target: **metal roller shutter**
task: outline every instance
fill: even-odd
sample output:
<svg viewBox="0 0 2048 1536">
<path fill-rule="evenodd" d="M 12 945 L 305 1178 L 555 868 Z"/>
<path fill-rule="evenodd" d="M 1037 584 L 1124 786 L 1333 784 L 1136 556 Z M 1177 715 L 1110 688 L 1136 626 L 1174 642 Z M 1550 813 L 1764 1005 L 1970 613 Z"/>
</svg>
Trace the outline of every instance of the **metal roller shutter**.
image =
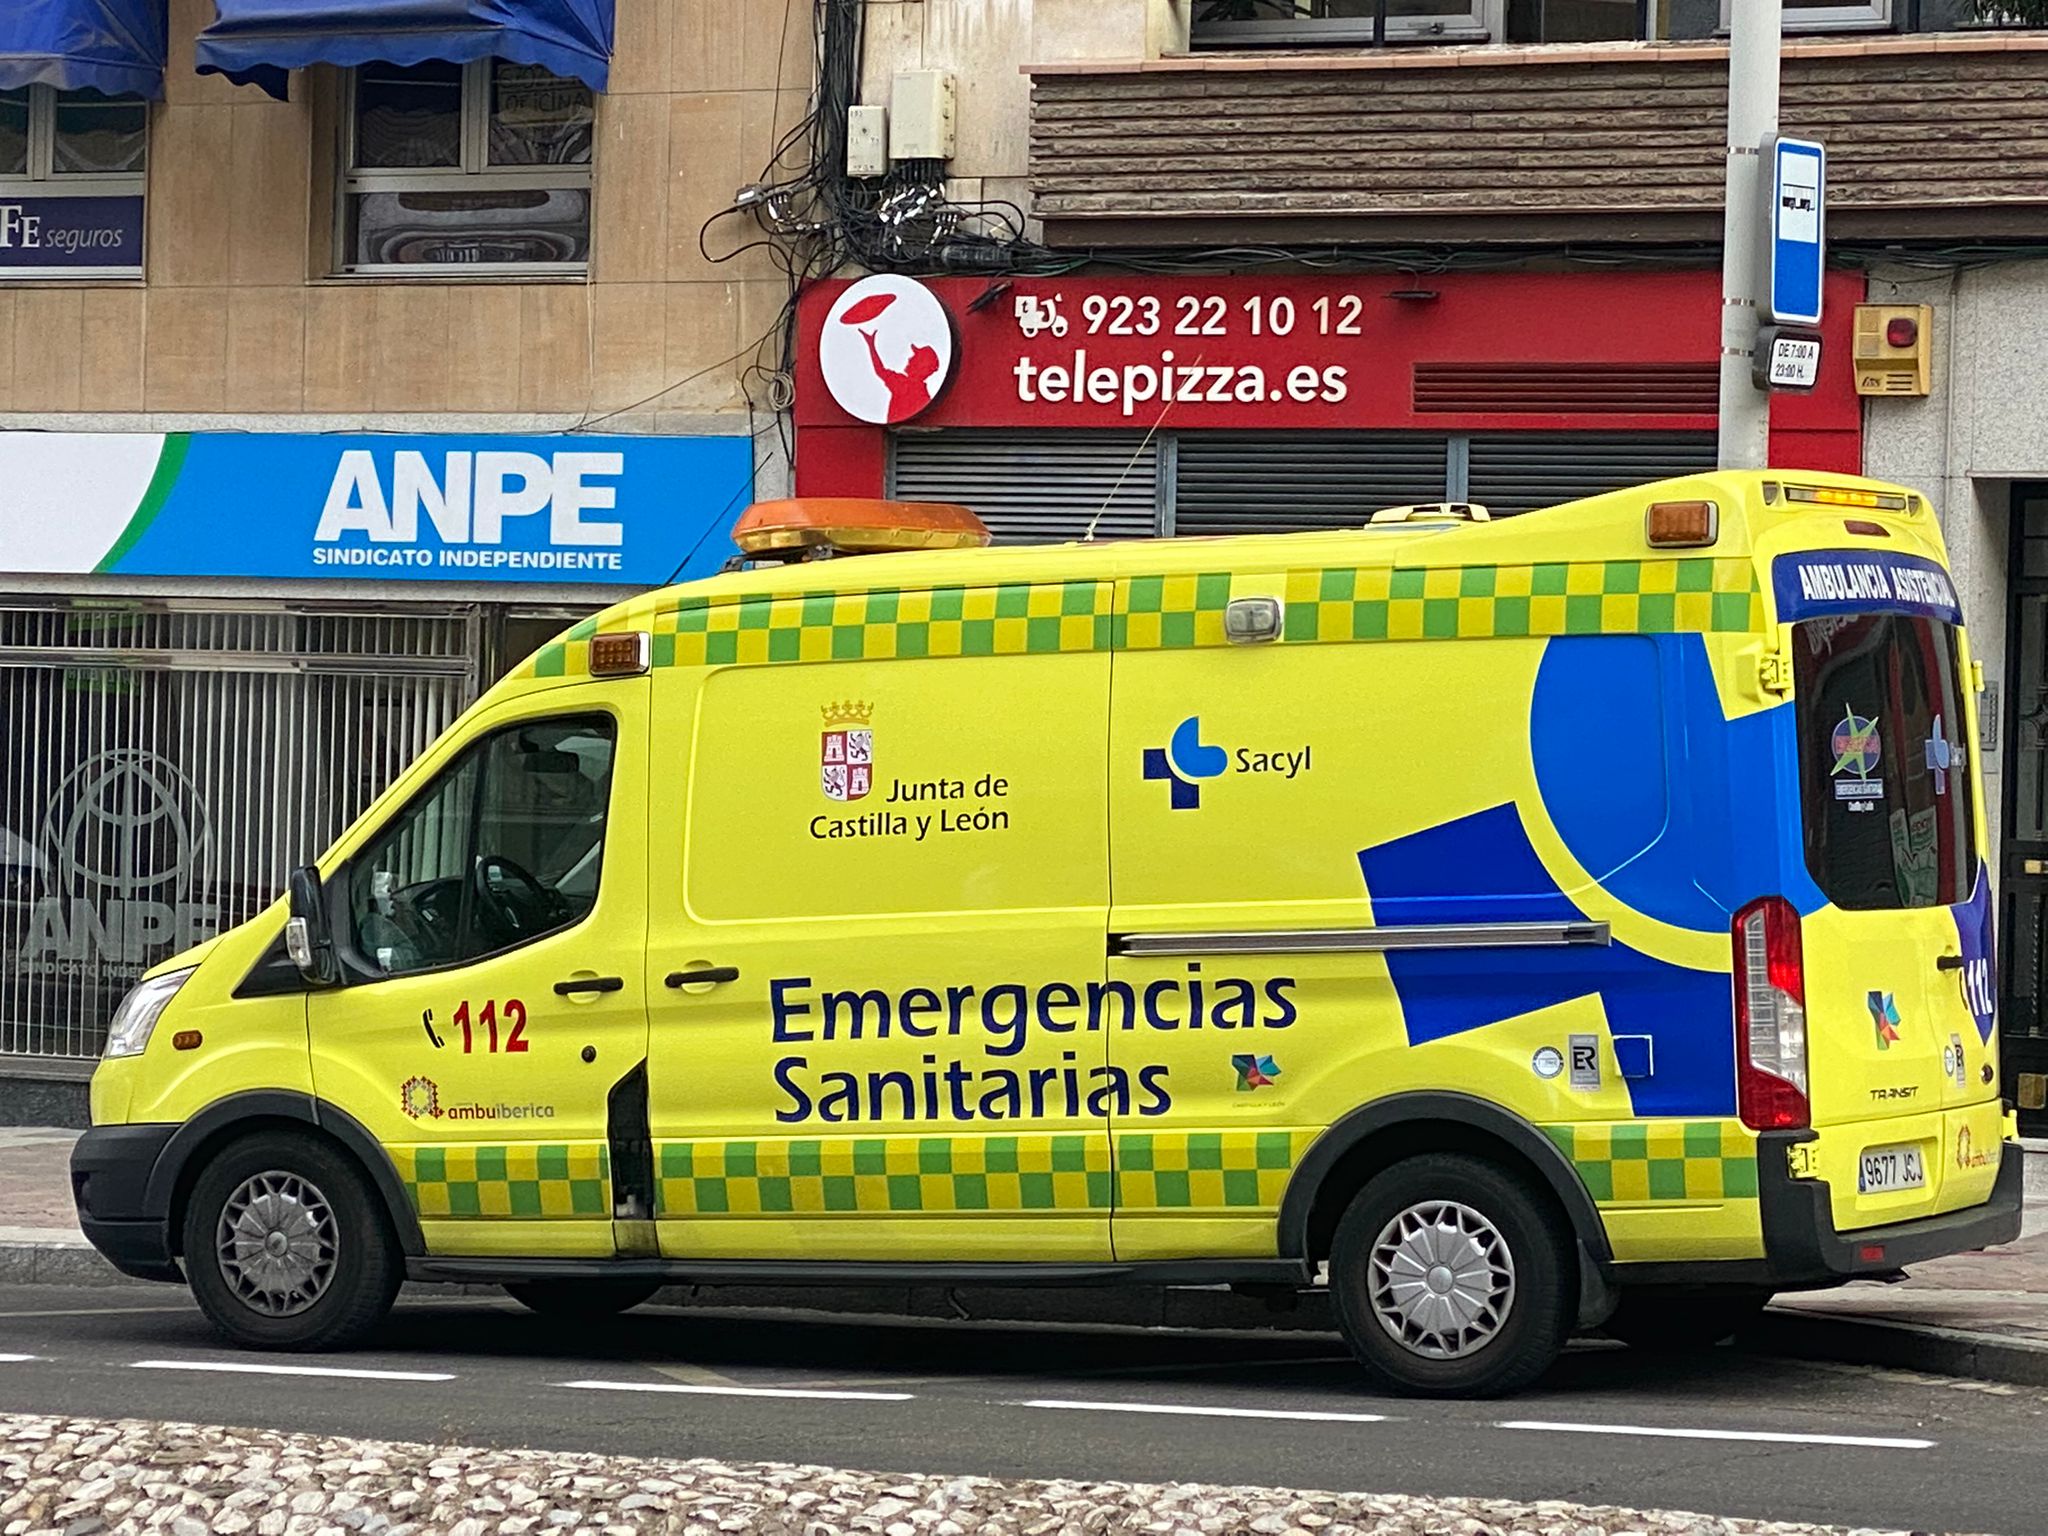
<svg viewBox="0 0 2048 1536">
<path fill-rule="evenodd" d="M 976 511 L 1001 543 L 1080 539 L 1093 522 L 1097 538 L 1153 536 L 1158 532 L 1160 440 L 1139 432 L 986 430 L 896 434 L 892 440 L 889 486 L 892 497 L 958 502 Z"/>
<path fill-rule="evenodd" d="M 1192 432 L 1178 435 L 1173 529 L 1182 536 L 1361 527 L 1373 510 L 1447 498 L 1447 439 L 1440 435 L 1330 431 L 1326 432 Z"/>
<path fill-rule="evenodd" d="M 1469 498 L 1498 514 L 1510 514 L 1716 467 L 1716 442 L 1713 433 L 1668 432 L 1596 434 L 1533 433 L 1473 435 L 1469 452 Z"/>
</svg>

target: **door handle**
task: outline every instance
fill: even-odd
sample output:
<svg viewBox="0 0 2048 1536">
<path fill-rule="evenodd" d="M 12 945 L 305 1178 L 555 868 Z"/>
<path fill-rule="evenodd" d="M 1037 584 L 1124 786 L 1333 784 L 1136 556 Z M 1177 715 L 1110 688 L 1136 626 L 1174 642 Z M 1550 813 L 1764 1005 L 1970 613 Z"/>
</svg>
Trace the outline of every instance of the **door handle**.
<svg viewBox="0 0 2048 1536">
<path fill-rule="evenodd" d="M 685 971 L 670 972 L 664 980 L 668 988 L 679 988 L 692 985 L 725 983 L 738 980 L 739 970 L 734 966 L 708 966 Z"/>
<path fill-rule="evenodd" d="M 1964 957 L 1957 955 L 1943 955 L 1936 960 L 1937 969 L 1944 971 L 1954 971 L 1963 969 L 1966 963 Z"/>
<path fill-rule="evenodd" d="M 568 996 L 591 993 L 610 993 L 622 990 L 624 983 L 620 977 L 588 977 L 557 982 L 552 989 L 559 996 Z"/>
</svg>

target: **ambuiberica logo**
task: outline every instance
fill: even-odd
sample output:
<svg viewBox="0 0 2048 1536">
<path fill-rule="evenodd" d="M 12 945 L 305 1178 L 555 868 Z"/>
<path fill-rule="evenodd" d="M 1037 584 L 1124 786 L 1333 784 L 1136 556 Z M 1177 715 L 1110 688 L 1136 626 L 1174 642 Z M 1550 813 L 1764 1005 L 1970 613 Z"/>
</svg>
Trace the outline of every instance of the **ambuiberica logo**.
<svg viewBox="0 0 2048 1536">
<path fill-rule="evenodd" d="M 1165 748 L 1144 748 L 1142 766 L 1145 779 L 1168 781 L 1170 805 L 1173 810 L 1200 809 L 1202 782 L 1227 775 L 1275 775 L 1290 781 L 1312 769 L 1312 745 L 1271 749 L 1242 746 L 1228 748 L 1203 742 L 1200 716 L 1188 716 L 1174 729 Z"/>
</svg>

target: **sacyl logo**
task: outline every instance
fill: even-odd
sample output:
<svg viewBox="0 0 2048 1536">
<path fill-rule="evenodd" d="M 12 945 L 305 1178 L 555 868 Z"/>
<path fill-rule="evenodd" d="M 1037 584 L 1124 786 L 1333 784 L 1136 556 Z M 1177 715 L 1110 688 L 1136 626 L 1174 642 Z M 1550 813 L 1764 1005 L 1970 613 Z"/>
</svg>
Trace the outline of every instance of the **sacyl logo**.
<svg viewBox="0 0 2048 1536">
<path fill-rule="evenodd" d="M 1243 746 L 1230 749 L 1202 742 L 1199 716 L 1189 716 L 1174 729 L 1166 748 L 1145 748 L 1142 761 L 1144 778 L 1169 781 L 1171 809 L 1199 809 L 1200 794 L 1198 781 L 1232 773 L 1243 775 L 1276 775 L 1289 781 L 1310 770 L 1312 746 L 1267 751 Z"/>
<path fill-rule="evenodd" d="M 1199 716 L 1190 716 L 1173 731 L 1167 748 L 1146 748 L 1143 755 L 1143 774 L 1147 780 L 1165 779 L 1169 781 L 1171 806 L 1174 810 L 1200 808 L 1199 788 L 1195 781 L 1220 776 L 1228 768 L 1228 755 L 1223 748 L 1201 743 Z"/>
</svg>

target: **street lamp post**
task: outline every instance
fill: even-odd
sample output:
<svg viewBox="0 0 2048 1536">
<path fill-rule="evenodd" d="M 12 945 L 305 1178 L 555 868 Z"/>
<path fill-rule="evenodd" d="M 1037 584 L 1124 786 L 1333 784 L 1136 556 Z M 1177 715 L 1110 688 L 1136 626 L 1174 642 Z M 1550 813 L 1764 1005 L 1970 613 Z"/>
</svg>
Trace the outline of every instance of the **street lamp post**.
<svg viewBox="0 0 2048 1536">
<path fill-rule="evenodd" d="M 1782 0 L 1734 0 L 1731 10 L 1724 225 L 1723 298 L 1719 386 L 1718 463 L 1722 468 L 1762 468 L 1768 466 L 1770 394 L 1756 383 L 1751 369 L 1762 306 L 1764 178 L 1762 147 L 1778 129 Z"/>
</svg>

